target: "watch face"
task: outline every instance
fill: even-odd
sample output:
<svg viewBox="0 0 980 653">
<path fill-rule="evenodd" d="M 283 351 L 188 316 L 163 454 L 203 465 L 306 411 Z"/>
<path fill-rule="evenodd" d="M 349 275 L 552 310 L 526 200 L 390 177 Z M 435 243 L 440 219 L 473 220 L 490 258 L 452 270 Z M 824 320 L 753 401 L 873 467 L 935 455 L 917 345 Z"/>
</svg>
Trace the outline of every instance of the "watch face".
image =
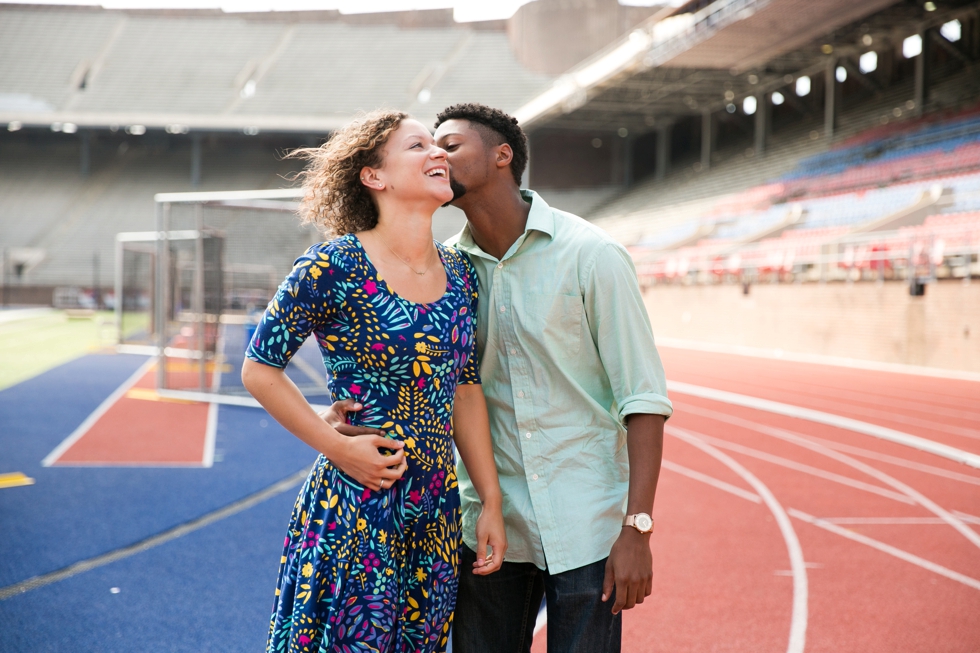
<svg viewBox="0 0 980 653">
<path fill-rule="evenodd" d="M 652 518 L 648 515 L 640 513 L 642 514 L 636 514 L 634 522 L 638 529 L 645 532 L 651 530 L 653 526 L 653 522 Z"/>
</svg>

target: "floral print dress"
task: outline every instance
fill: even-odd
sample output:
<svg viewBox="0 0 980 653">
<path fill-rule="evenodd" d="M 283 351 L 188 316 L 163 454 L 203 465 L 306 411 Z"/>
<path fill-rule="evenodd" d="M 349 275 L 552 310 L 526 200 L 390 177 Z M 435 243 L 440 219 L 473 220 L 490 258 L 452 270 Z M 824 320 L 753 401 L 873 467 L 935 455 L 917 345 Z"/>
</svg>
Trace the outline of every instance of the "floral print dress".
<svg viewBox="0 0 980 653">
<path fill-rule="evenodd" d="M 351 417 L 352 423 L 383 429 L 388 437 L 404 441 L 408 469 L 390 488 L 376 492 L 365 488 L 320 455 L 296 501 L 284 545 L 267 648 L 271 652 L 303 652 L 314 651 L 429 652 L 445 650 L 456 597 L 460 540 L 460 507 L 452 441 L 452 410 L 457 385 L 479 383 L 475 346 L 477 279 L 471 264 L 457 251 L 436 244 L 448 278 L 445 295 L 433 304 L 411 303 L 395 294 L 377 272 L 354 234 L 316 245 L 299 258 L 266 311 L 246 352 L 249 359 L 282 369 L 311 332 L 316 337 L 329 375 L 329 385 L 334 401 L 353 397 L 365 407 Z"/>
</svg>

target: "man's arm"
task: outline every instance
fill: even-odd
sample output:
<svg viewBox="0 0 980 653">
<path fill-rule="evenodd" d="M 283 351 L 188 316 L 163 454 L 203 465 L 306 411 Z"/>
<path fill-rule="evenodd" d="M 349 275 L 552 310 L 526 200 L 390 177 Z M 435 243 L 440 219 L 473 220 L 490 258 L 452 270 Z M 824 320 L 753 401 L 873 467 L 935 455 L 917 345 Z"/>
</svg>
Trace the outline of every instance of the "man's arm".
<svg viewBox="0 0 980 653">
<path fill-rule="evenodd" d="M 627 514 L 652 513 L 661 464 L 664 422 L 673 410 L 666 393 L 666 382 L 632 261 L 625 249 L 613 243 L 606 243 L 599 247 L 588 269 L 583 300 L 591 333 L 613 392 L 620 418 L 626 425 L 629 462 L 629 488 Z M 652 591 L 652 558 L 649 533 L 644 534 L 632 527 L 623 527 L 607 561 L 602 600 L 609 601 L 615 591 L 614 614 L 643 601 Z"/>
<path fill-rule="evenodd" d="M 615 601 L 612 608 L 613 615 L 642 602 L 652 591 L 652 556 L 650 546 L 651 533 L 641 533 L 633 527 L 625 526 L 611 550 L 606 566 L 602 600 L 607 602 L 615 587 Z M 627 417 L 627 445 L 629 460 L 629 494 L 626 514 L 652 513 L 662 460 L 663 434 L 665 419 L 664 415 L 635 414 Z"/>
</svg>

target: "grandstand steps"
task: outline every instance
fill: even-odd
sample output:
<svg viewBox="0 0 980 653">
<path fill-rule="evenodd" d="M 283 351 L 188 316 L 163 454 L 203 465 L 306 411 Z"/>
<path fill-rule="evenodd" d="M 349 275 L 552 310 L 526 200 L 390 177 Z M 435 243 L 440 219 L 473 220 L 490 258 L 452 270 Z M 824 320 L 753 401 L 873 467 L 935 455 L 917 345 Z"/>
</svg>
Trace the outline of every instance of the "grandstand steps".
<svg viewBox="0 0 980 653">
<path fill-rule="evenodd" d="M 783 221 L 773 226 L 765 228 L 735 243 L 733 249 L 742 245 L 754 243 L 767 239 L 780 237 L 785 231 L 799 227 L 805 220 L 806 212 L 800 205 L 795 205 L 787 208 L 785 217 Z"/>
<path fill-rule="evenodd" d="M 935 184 L 929 189 L 921 191 L 915 201 L 910 205 L 898 211 L 871 222 L 854 228 L 851 233 L 868 233 L 880 231 L 890 231 L 902 227 L 918 225 L 922 224 L 928 216 L 938 212 L 943 208 L 952 204 L 952 190 L 939 184 Z"/>
</svg>

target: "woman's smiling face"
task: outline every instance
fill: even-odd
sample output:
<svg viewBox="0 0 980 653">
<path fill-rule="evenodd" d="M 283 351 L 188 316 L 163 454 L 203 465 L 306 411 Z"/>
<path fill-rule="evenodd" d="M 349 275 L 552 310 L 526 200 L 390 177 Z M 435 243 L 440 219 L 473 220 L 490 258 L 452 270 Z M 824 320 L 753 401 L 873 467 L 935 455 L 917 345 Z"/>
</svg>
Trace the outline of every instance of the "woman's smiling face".
<svg viewBox="0 0 980 653">
<path fill-rule="evenodd" d="M 446 152 L 435 145 L 434 138 L 420 122 L 406 118 L 389 137 L 383 149 L 383 161 L 380 168 L 364 168 L 361 175 L 362 181 L 366 186 L 376 192 L 382 192 L 394 199 L 411 202 L 432 202 L 435 208 L 451 200 L 453 196 L 449 181 L 449 172 Z"/>
</svg>

